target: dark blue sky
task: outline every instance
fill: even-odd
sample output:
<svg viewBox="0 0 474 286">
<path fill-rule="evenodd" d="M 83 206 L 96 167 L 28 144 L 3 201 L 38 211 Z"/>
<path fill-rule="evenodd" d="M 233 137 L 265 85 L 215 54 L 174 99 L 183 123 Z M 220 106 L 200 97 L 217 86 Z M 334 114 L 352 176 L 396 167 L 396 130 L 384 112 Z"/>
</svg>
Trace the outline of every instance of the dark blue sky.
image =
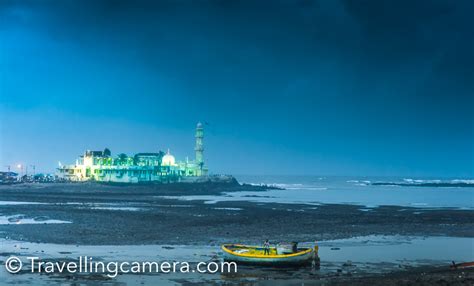
<svg viewBox="0 0 474 286">
<path fill-rule="evenodd" d="M 37 170 L 53 171 L 58 162 L 71 163 L 86 149 L 110 148 L 114 154 L 170 149 L 179 159 L 193 155 L 193 134 L 196 121 L 206 121 L 206 157 L 210 170 L 216 173 L 253 174 L 374 175 L 474 177 L 474 1 L 223 1 L 4 1 L 0 2 L 0 168 L 18 163 L 38 165 Z"/>
</svg>

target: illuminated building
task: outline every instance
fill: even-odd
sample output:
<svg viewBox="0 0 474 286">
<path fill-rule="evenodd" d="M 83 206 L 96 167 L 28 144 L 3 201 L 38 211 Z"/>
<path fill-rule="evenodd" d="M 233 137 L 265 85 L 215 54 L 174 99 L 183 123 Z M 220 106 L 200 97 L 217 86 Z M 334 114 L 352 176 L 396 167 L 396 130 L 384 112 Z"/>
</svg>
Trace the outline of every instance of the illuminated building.
<svg viewBox="0 0 474 286">
<path fill-rule="evenodd" d="M 106 148 L 104 151 L 92 151 L 88 150 L 81 156 L 76 161 L 75 165 L 60 165 L 58 169 L 58 177 L 68 181 L 93 181 L 134 183 L 156 181 L 160 182 L 181 181 L 191 181 L 207 175 L 208 171 L 204 163 L 203 154 L 204 149 L 203 144 L 204 133 L 202 124 L 198 122 L 196 130 L 195 160 L 177 161 L 169 150 L 165 153 L 161 151 L 156 153 L 138 153 L 133 156 L 129 156 L 124 153 L 112 158 L 110 150 Z"/>
</svg>

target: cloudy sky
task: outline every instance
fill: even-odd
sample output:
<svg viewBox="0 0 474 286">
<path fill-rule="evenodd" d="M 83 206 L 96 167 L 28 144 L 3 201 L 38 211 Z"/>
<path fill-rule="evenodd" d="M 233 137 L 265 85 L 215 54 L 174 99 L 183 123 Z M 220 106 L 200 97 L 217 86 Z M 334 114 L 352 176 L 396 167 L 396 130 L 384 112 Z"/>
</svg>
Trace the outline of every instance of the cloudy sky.
<svg viewBox="0 0 474 286">
<path fill-rule="evenodd" d="M 449 177 L 474 177 L 474 1 L 366 1 L 337 0 L 319 1 L 70 1 L 20 1 L 2 0 L 0 6 L 0 169 L 19 163 L 36 166 L 37 170 L 53 171 L 58 162 L 71 163 L 86 149 L 110 148 L 114 154 L 170 149 L 179 159 L 193 156 L 194 126 L 199 121 L 206 122 L 205 154 L 209 168 L 215 173 L 254 174 L 375 175 Z"/>
</svg>

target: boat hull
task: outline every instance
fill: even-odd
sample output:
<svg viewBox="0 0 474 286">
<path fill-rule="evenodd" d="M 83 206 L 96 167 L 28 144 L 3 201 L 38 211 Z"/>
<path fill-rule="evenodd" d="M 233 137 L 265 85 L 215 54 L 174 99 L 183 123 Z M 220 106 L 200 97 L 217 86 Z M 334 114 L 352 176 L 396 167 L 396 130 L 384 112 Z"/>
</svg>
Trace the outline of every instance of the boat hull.
<svg viewBox="0 0 474 286">
<path fill-rule="evenodd" d="M 228 246 L 224 245 L 222 249 L 224 253 L 224 260 L 230 262 L 235 262 L 239 264 L 252 265 L 273 266 L 277 267 L 292 266 L 298 266 L 311 264 L 314 258 L 314 253 L 313 249 L 309 248 L 305 248 L 301 249 L 296 253 L 292 254 L 280 255 L 272 254 L 274 255 L 250 255 L 243 253 L 238 253 L 234 251 Z M 239 247 L 244 248 L 244 245 Z"/>
</svg>

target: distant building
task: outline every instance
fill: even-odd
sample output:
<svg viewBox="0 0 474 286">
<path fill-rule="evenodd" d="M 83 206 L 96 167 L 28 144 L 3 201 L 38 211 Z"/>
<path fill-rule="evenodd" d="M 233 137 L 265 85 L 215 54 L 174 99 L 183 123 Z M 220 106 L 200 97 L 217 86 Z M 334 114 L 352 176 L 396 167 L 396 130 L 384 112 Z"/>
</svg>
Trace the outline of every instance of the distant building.
<svg viewBox="0 0 474 286">
<path fill-rule="evenodd" d="M 18 181 L 18 173 L 7 171 L 9 172 L 0 172 L 0 183 L 4 183 L 6 184 L 13 183 Z"/>
<path fill-rule="evenodd" d="M 198 122 L 196 130 L 195 160 L 176 161 L 175 157 L 171 154 L 169 150 L 165 153 L 161 151 L 156 153 L 138 153 L 131 157 L 124 154 L 120 154 L 113 158 L 109 149 L 102 151 L 87 151 L 77 159 L 75 165 L 61 165 L 58 169 L 58 177 L 63 180 L 72 181 L 90 181 L 136 183 L 140 182 L 157 181 L 167 182 L 174 181 L 191 181 L 207 175 L 208 171 L 204 163 L 203 151 L 204 153 L 203 141 L 204 133 L 202 124 Z"/>
</svg>

